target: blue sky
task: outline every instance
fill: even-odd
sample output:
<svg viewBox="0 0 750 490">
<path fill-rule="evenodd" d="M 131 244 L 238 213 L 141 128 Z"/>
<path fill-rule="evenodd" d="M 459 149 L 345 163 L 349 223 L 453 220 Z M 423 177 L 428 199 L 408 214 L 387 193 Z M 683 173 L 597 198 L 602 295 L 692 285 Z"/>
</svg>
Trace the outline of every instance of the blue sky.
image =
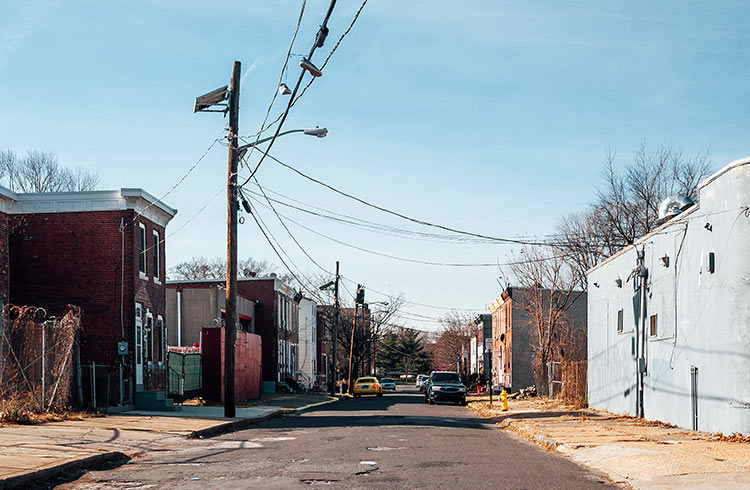
<svg viewBox="0 0 750 490">
<path fill-rule="evenodd" d="M 320 77 L 291 112 L 284 128 L 327 126 L 330 135 L 322 140 L 293 134 L 277 141 L 271 154 L 311 174 L 361 197 L 421 219 L 497 236 L 550 233 L 561 215 L 582 209 L 592 196 L 605 150 L 612 150 L 625 162 L 642 142 L 654 148 L 668 143 L 690 154 L 708 151 L 715 168 L 750 154 L 748 131 L 750 127 L 750 35 L 748 2 L 525 2 L 371 1 Z M 228 83 L 234 59 L 243 62 L 240 133 L 256 133 L 272 96 L 299 11 L 300 1 L 226 2 L 221 9 L 210 3 L 185 1 L 73 2 L 31 0 L 4 4 L 0 38 L 0 147 L 17 150 L 40 149 L 55 152 L 62 163 L 83 166 L 101 175 L 103 188 L 142 187 L 158 197 L 167 192 L 221 133 L 226 121 L 218 114 L 192 114 L 193 97 Z M 290 224 L 290 229 L 314 259 L 331 270 L 338 259 L 345 276 L 382 292 L 403 292 L 407 300 L 447 307 L 483 308 L 500 293 L 496 268 L 450 268 L 408 264 L 348 249 Z M 165 201 L 180 211 L 168 229 L 168 266 L 195 255 L 220 256 L 225 252 L 225 204 L 219 192 L 226 180 L 226 148 L 217 144 L 197 168 Z M 338 239 L 381 252 L 431 261 L 464 262 L 503 262 L 511 250 L 506 246 L 433 243 L 386 236 L 337 225 L 292 211 L 279 210 L 310 227 Z M 349 201 L 305 181 L 268 160 L 258 174 L 262 185 L 303 202 L 395 226 L 422 229 Z M 240 254 L 281 264 L 249 218 L 240 228 Z M 327 7 L 327 1 L 309 0 L 293 53 L 306 53 Z M 329 40 L 312 61 L 321 62 L 352 18 L 360 1 L 340 0 L 331 19 Z M 292 242 L 272 215 L 261 210 L 264 220 L 304 274 L 320 272 Z M 410 305 L 409 311 L 434 318 L 442 310 Z M 298 77 L 298 57 L 291 57 L 289 84 Z M 434 321 L 411 323 L 418 328 L 434 328 Z M 277 115 L 286 99 L 279 98 L 271 114 Z M 370 302 L 384 299 L 368 291 Z"/>
</svg>

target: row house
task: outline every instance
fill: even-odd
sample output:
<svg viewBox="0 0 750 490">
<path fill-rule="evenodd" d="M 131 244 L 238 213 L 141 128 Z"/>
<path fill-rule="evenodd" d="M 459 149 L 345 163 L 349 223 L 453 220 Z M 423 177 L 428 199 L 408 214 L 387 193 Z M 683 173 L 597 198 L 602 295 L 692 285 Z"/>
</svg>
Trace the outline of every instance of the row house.
<svg viewBox="0 0 750 490">
<path fill-rule="evenodd" d="M 750 157 L 731 163 L 699 184 L 699 202 L 692 205 L 683 198 L 667 199 L 663 204 L 665 222 L 650 233 L 588 271 L 589 296 L 588 317 L 588 402 L 591 407 L 668 422 L 682 427 L 714 432 L 750 434 L 750 259 Z"/>
<path fill-rule="evenodd" d="M 42 307 L 51 315 L 61 315 L 69 303 L 82 307 L 80 346 L 81 365 L 99 365 L 119 373 L 106 398 L 122 404 L 137 402 L 139 393 L 164 390 L 166 353 L 165 306 L 165 228 L 177 212 L 142 189 L 124 188 L 117 190 L 53 193 L 16 193 L 0 188 L 0 293 L 9 303 Z"/>
<path fill-rule="evenodd" d="M 240 329 L 261 336 L 262 360 L 262 384 L 264 392 L 275 392 L 280 385 L 295 379 L 299 366 L 299 325 L 300 311 L 299 304 L 303 296 L 278 278 L 274 273 L 267 277 L 237 278 L 238 310 L 240 314 Z M 191 306 L 192 310 L 206 311 L 214 317 L 205 316 L 198 321 L 194 318 L 181 318 L 181 330 L 180 336 L 184 336 L 183 344 L 188 345 L 189 340 L 199 339 L 200 328 L 220 324 L 219 315 L 223 315 L 223 301 L 217 298 L 216 306 L 204 304 Z M 180 305 L 185 313 L 187 295 L 206 302 L 212 296 L 206 292 L 200 297 L 190 290 L 198 289 L 207 290 L 214 288 L 222 293 L 213 293 L 214 297 L 222 295 L 225 282 L 221 280 L 206 280 L 187 281 L 177 280 L 168 282 L 167 287 L 176 291 L 169 296 L 174 298 L 176 312 L 178 292 L 180 293 Z M 169 329 L 178 332 L 176 314 Z M 211 320 L 207 325 L 205 320 Z"/>
<path fill-rule="evenodd" d="M 470 341 L 470 374 L 475 375 L 478 384 L 484 386 L 491 377 L 492 369 L 492 314 L 479 314 L 473 321 L 475 332 Z"/>
<path fill-rule="evenodd" d="M 535 352 L 533 344 L 536 340 L 530 316 L 525 307 L 529 305 L 530 289 L 507 287 L 502 293 L 488 308 L 492 317 L 492 378 L 493 386 L 500 389 L 518 390 L 535 384 L 534 367 Z M 575 290 L 570 296 L 566 311 L 567 322 L 566 337 L 560 339 L 559 345 L 563 347 L 567 343 L 571 354 L 575 349 L 573 344 L 584 343 L 587 324 L 587 293 Z M 563 352 L 557 349 L 553 355 L 561 356 Z M 542 290 L 542 294 L 549 294 L 549 290 Z M 560 356 L 553 360 L 560 360 Z M 550 369 L 550 365 L 543 368 Z"/>
</svg>

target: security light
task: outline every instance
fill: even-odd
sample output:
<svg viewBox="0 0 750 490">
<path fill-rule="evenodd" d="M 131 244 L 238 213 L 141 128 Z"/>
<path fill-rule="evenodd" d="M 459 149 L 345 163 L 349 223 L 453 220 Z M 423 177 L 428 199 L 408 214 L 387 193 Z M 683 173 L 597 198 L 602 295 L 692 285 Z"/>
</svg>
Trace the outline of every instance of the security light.
<svg viewBox="0 0 750 490">
<path fill-rule="evenodd" d="M 334 286 L 334 281 L 330 281 L 325 284 L 319 287 L 319 290 L 324 290 L 328 289 L 333 286 Z"/>
<path fill-rule="evenodd" d="M 220 104 L 227 99 L 228 93 L 228 86 L 225 86 L 200 96 L 195 99 L 194 112 L 207 111 L 212 106 Z"/>
<path fill-rule="evenodd" d="M 281 83 L 279 87 L 279 94 L 282 95 L 290 95 L 292 92 L 289 88 L 285 83 Z"/>
</svg>

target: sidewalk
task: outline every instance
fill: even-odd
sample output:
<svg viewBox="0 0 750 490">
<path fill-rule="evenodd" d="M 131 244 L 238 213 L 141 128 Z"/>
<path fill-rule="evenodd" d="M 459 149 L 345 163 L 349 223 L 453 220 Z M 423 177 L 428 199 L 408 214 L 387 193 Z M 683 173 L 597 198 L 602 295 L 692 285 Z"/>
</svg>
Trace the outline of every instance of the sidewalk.
<svg viewBox="0 0 750 490">
<path fill-rule="evenodd" d="M 273 395 L 251 405 L 238 405 L 235 419 L 224 419 L 222 406 L 184 406 L 180 412 L 163 412 L 131 411 L 105 416 L 32 425 L 0 426 L 0 489 L 27 486 L 35 481 L 44 481 L 64 472 L 101 466 L 111 463 L 122 463 L 147 451 L 167 449 L 187 438 L 202 438 L 242 429 L 258 422 L 338 400 L 325 395 L 309 395 Z"/>
<path fill-rule="evenodd" d="M 719 437 L 713 434 L 692 431 L 590 409 L 577 410 L 564 406 L 553 400 L 535 399 L 509 401 L 509 411 L 501 412 L 496 398 L 491 410 L 486 397 L 474 397 L 469 400 L 471 408 L 480 415 L 492 418 L 502 429 L 511 430 L 530 441 L 551 450 L 565 455 L 576 462 L 607 474 L 615 483 L 639 489 L 662 488 L 750 488 L 750 444 L 746 438 Z"/>
</svg>

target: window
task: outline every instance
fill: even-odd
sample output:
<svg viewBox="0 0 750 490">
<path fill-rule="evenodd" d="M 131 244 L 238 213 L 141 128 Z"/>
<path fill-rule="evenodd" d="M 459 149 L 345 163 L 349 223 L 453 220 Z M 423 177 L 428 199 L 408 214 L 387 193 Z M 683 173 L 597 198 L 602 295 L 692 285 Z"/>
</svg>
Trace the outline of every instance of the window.
<svg viewBox="0 0 750 490">
<path fill-rule="evenodd" d="M 145 278 L 146 274 L 146 269 L 146 232 L 145 225 L 139 222 L 139 267 L 140 275 Z"/>
<path fill-rule="evenodd" d="M 160 278 L 160 243 L 159 234 L 155 229 L 153 232 L 153 276 L 156 282 L 158 282 Z"/>
<path fill-rule="evenodd" d="M 617 313 L 617 331 L 618 333 L 622 333 L 623 331 L 624 317 L 624 310 L 620 309 Z"/>
<path fill-rule="evenodd" d="M 657 334 L 657 315 L 655 314 L 650 316 L 650 335 L 652 336 L 656 336 Z"/>
</svg>

